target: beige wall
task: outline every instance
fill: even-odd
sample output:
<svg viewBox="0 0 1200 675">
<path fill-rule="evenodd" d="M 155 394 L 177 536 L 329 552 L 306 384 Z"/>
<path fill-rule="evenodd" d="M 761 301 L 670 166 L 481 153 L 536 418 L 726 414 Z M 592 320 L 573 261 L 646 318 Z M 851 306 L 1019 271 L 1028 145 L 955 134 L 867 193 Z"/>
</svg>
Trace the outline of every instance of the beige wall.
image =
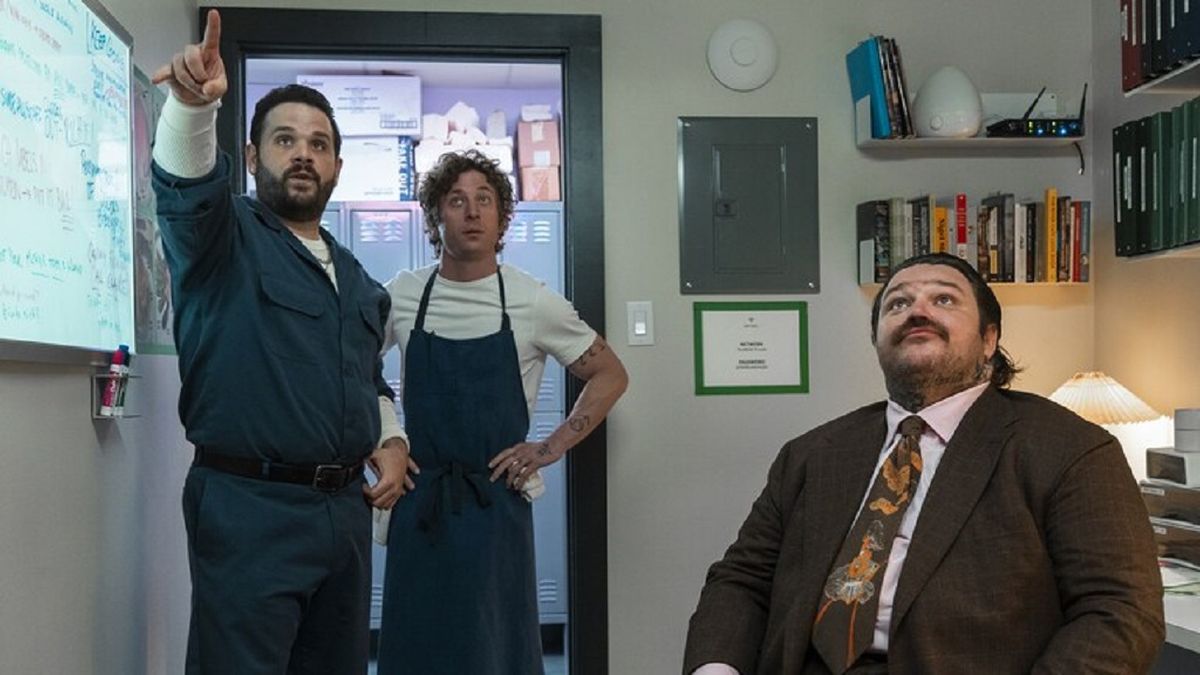
<svg viewBox="0 0 1200 675">
<path fill-rule="evenodd" d="M 600 13 L 604 40 L 604 128 L 608 335 L 631 371 L 631 388 L 610 420 L 609 540 L 611 673 L 677 672 L 686 625 L 708 565 L 730 541 L 781 442 L 842 412 L 881 397 L 882 383 L 866 334 L 870 292 L 855 286 L 854 204 L 874 197 L 1003 189 L 1034 198 L 1050 183 L 1075 196 L 1092 197 L 1092 175 L 1078 177 L 1073 154 L 1019 156 L 866 157 L 853 148 L 843 55 L 867 34 L 884 32 L 900 41 L 913 90 L 935 67 L 952 62 L 968 72 L 982 91 L 1034 91 L 1043 83 L 1070 102 L 1092 70 L 1090 7 L 1086 0 L 985 2 L 769 0 L 731 4 L 713 0 L 485 1 L 406 0 L 344 3 L 352 9 Z M 73 369 L 0 363 L 0 423 L 21 471 L 0 473 L 0 664 L 0 672 L 170 672 L 177 671 L 187 610 L 181 536 L 167 526 L 177 524 L 183 460 L 174 412 L 174 360 L 146 358 L 157 402 L 142 426 L 94 427 L 86 417 L 86 373 Z M 820 119 L 821 294 L 797 297 L 810 303 L 810 395 L 696 398 L 692 394 L 691 301 L 735 298 L 679 295 L 675 120 L 682 115 L 803 115 Z M 1095 360 L 1092 287 L 1001 289 L 1006 315 L 1004 343 L 1028 369 L 1017 386 L 1044 393 Z M 704 61 L 706 37 L 721 22 L 744 16 L 770 25 L 781 47 L 776 79 L 755 93 L 731 93 L 712 80 Z M 114 13 L 136 35 L 139 65 L 149 69 L 194 30 L 193 3 L 107 0 Z M 623 345 L 625 301 L 650 299 L 655 305 L 657 346 L 636 348 Z M 258 1 L 219 5 L 327 8 L 328 1 Z"/>
<path fill-rule="evenodd" d="M 1158 410 L 1170 416 L 1176 408 L 1200 407 L 1200 352 L 1196 347 L 1200 334 L 1200 258 L 1117 259 L 1113 252 L 1112 158 L 1111 129 L 1119 124 L 1170 108 L 1193 96 L 1144 94 L 1126 99 L 1120 89 L 1120 19 L 1118 3 L 1097 3 L 1092 15 L 1096 113 L 1092 124 L 1098 131 L 1095 148 L 1098 169 L 1093 176 L 1097 197 L 1094 212 L 1099 237 L 1097 241 L 1096 329 L 1095 334 L 1096 364 Z"/>
</svg>

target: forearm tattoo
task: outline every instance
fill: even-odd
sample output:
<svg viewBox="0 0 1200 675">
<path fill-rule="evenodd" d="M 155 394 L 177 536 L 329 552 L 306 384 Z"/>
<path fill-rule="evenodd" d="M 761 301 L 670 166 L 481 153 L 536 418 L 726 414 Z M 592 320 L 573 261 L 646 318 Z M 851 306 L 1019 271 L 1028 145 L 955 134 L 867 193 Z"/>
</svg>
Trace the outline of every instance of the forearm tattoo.
<svg viewBox="0 0 1200 675">
<path fill-rule="evenodd" d="M 548 442 L 542 442 L 539 446 L 536 454 L 541 457 L 545 457 L 551 455 L 551 450 L 550 450 Z"/>
<path fill-rule="evenodd" d="M 583 432 L 590 424 L 590 416 L 586 415 L 576 415 L 568 419 L 568 425 L 570 429 L 577 433 Z"/>
</svg>

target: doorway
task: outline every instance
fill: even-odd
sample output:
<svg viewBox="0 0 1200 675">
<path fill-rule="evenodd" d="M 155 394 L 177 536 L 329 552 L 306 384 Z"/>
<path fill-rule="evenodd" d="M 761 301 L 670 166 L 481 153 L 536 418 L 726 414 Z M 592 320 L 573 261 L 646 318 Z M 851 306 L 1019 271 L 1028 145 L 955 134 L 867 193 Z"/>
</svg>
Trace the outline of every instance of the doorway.
<svg viewBox="0 0 1200 675">
<path fill-rule="evenodd" d="M 550 269 L 540 276 L 559 275 L 555 286 L 574 303 L 581 317 L 594 328 L 604 328 L 603 217 L 599 17 L 587 16 L 250 9 L 222 7 L 222 53 L 231 85 L 223 106 L 237 113 L 218 116 L 218 142 L 240 163 L 256 89 L 264 80 L 290 77 L 285 63 L 304 63 L 364 69 L 416 72 L 421 66 L 441 71 L 443 78 L 468 77 L 473 63 L 480 71 L 499 66 L 545 72 L 548 65 L 557 73 L 558 101 L 542 101 L 561 114 L 561 201 L 532 202 L 519 209 L 509 234 L 526 240 L 505 251 L 514 263 L 539 275 L 538 249 L 553 248 L 556 270 Z M 562 587 L 555 590 L 553 578 L 546 584 L 545 598 L 560 600 L 561 611 L 543 611 L 544 641 L 549 651 L 559 642 L 566 672 L 576 675 L 607 673 L 607 604 L 605 436 L 603 426 L 571 452 L 559 470 L 561 547 L 547 546 L 549 536 L 539 541 L 539 582 L 543 572 L 543 549 L 562 550 Z M 410 241 L 387 250 L 376 246 L 364 257 L 378 255 L 382 282 L 406 263 L 415 266 L 428 260 L 420 240 L 410 235 L 421 219 L 401 199 L 387 205 L 342 202 L 327 215 L 329 227 L 343 243 L 363 239 L 364 228 L 398 237 L 406 227 Z M 549 365 L 542 393 L 556 410 L 542 410 L 541 396 L 532 434 L 544 433 L 551 420 L 542 414 L 570 411 L 582 385 Z M 395 258 L 408 250 L 409 260 Z M 207 8 L 200 8 L 200 27 Z M 267 78 L 270 69 L 283 69 Z"/>
</svg>

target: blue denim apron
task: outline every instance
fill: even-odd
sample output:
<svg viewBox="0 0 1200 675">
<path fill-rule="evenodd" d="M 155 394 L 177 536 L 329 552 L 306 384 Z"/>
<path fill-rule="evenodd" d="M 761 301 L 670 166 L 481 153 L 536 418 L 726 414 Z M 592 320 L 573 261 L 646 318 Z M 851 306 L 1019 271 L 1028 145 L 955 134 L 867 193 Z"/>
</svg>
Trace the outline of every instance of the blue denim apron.
<svg viewBox="0 0 1200 675">
<path fill-rule="evenodd" d="M 501 479 L 489 483 L 488 461 L 501 451 L 525 440 L 530 425 L 515 343 L 506 306 L 503 278 L 498 272 L 502 317 L 499 332 L 473 339 L 449 340 L 423 330 L 430 294 L 438 273 L 436 269 L 426 284 L 406 349 L 403 396 L 406 428 L 412 455 L 422 470 L 414 479 L 417 487 L 394 506 L 389 529 L 378 668 L 379 675 L 538 675 L 543 674 L 537 606 L 531 505 Z"/>
</svg>

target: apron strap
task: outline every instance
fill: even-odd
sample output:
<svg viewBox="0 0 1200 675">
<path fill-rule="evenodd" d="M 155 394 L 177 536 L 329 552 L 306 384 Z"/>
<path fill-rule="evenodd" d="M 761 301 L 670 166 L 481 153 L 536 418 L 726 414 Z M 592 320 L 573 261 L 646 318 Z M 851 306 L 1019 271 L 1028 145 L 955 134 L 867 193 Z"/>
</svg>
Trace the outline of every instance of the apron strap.
<svg viewBox="0 0 1200 675">
<path fill-rule="evenodd" d="M 506 309 L 506 299 L 505 288 L 502 274 L 499 266 L 497 267 L 497 273 L 501 303 L 502 315 L 501 331 L 507 331 L 511 330 L 511 324 L 509 316 Z"/>
<path fill-rule="evenodd" d="M 492 501 L 488 494 L 487 480 L 488 472 L 470 469 L 464 463 L 453 461 L 433 471 L 429 487 L 430 496 L 422 504 L 418 518 L 418 527 L 423 531 L 432 535 L 436 534 L 443 524 L 444 514 L 448 501 L 453 514 L 460 515 L 467 496 L 467 489 L 474 493 L 476 503 L 482 508 L 490 508 Z"/>
<path fill-rule="evenodd" d="M 440 267 L 440 266 L 434 268 L 425 286 L 420 300 L 417 317 L 413 327 L 422 332 L 432 289 Z M 507 313 L 505 288 L 502 274 L 498 265 L 497 272 L 502 313 L 501 331 L 507 331 L 511 329 L 510 317 Z"/>
<path fill-rule="evenodd" d="M 415 330 L 423 331 L 423 327 L 432 288 L 440 267 L 436 265 L 425 286 L 422 296 L 420 300 L 418 312 L 414 326 Z"/>
</svg>

